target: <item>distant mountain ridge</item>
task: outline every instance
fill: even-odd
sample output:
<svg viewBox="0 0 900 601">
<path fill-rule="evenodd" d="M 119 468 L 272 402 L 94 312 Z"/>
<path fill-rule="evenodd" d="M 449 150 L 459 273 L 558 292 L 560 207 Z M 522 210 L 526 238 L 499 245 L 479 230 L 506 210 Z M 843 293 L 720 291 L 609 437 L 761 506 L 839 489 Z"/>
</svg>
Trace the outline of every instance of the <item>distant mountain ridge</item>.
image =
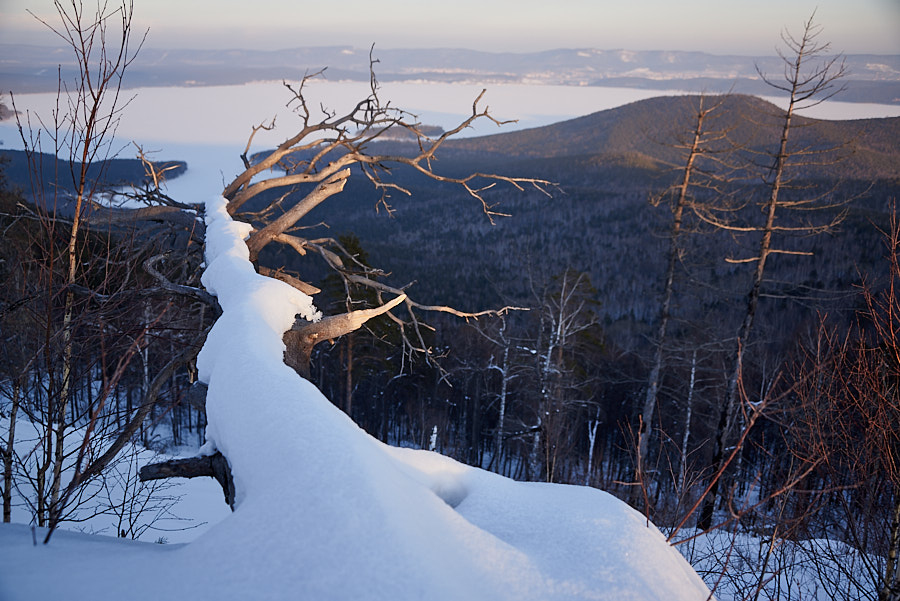
<svg viewBox="0 0 900 601">
<path fill-rule="evenodd" d="M 756 72 L 781 73 L 781 59 L 776 56 L 756 57 L 681 51 L 644 51 L 585 49 L 562 49 L 530 53 L 501 53 L 456 49 L 375 49 L 377 76 L 384 81 L 511 83 L 625 87 L 712 92 L 729 91 L 759 94 L 768 91 Z M 129 87 L 231 85 L 263 80 L 297 79 L 326 67 L 327 78 L 368 81 L 369 49 L 338 46 L 297 48 L 274 51 L 143 49 L 129 69 L 126 83 Z M 58 64 L 66 70 L 69 53 L 56 47 L 0 44 L 0 79 L 5 89 L 19 93 L 56 91 Z M 849 68 L 848 88 L 840 100 L 900 104 L 900 55 L 849 55 L 845 57 Z"/>
<path fill-rule="evenodd" d="M 528 159 L 535 160 L 595 156 L 632 165 L 643 163 L 645 167 L 678 164 L 683 160 L 683 152 L 673 146 L 684 133 L 692 128 L 700 96 L 685 95 L 655 97 L 546 126 L 481 137 L 453 140 L 447 143 L 447 149 L 505 161 Z M 836 147 L 847 143 L 839 169 L 845 177 L 855 179 L 898 179 L 900 173 L 900 117 L 836 121 L 796 117 L 790 143 L 792 148 L 809 147 Z M 781 109 L 757 97 L 739 94 L 725 96 L 707 121 L 707 130 L 729 130 L 729 139 L 750 151 L 763 152 L 778 138 Z M 834 176 L 834 166 L 810 167 L 807 177 Z M 706 99 L 706 107 L 718 101 L 718 97 L 711 96 Z"/>
</svg>

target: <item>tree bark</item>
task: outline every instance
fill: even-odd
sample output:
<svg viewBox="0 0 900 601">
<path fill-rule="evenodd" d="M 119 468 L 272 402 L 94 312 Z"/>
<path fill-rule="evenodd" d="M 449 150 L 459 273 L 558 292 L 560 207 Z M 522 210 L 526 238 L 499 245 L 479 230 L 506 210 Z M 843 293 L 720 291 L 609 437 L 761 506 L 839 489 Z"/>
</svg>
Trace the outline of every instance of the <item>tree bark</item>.
<svg viewBox="0 0 900 601">
<path fill-rule="evenodd" d="M 321 183 L 305 197 L 265 227 L 251 235 L 247 241 L 247 245 L 250 251 L 250 260 L 255 261 L 263 247 L 290 228 L 300 219 L 328 198 L 342 191 L 350 175 L 350 169 L 346 168 L 335 174 L 327 180 Z"/>
<path fill-rule="evenodd" d="M 189 478 L 200 477 L 213 477 L 222 487 L 226 503 L 234 510 L 235 491 L 233 479 L 230 468 L 226 459 L 219 451 L 212 455 L 172 460 L 160 463 L 145 465 L 139 470 L 139 477 L 142 482 L 177 477 Z"/>
<path fill-rule="evenodd" d="M 318 288 L 282 271 L 260 266 L 258 271 L 262 275 L 285 282 L 305 294 L 312 296 L 321 292 L 321 289 Z"/>
<path fill-rule="evenodd" d="M 705 98 L 701 95 L 699 109 L 696 118 L 692 141 L 689 147 L 681 182 L 678 187 L 678 196 L 674 207 L 667 266 L 653 366 L 650 373 L 642 411 L 638 445 L 638 463 L 635 467 L 635 482 L 641 482 L 643 477 L 643 463 L 648 454 L 653 422 L 663 364 L 663 353 L 671 310 L 675 273 L 679 252 L 679 238 L 681 234 L 683 218 L 696 159 L 702 151 L 701 144 L 704 133 L 704 119 L 715 107 L 704 109 L 703 104 Z"/>
<path fill-rule="evenodd" d="M 12 495 L 13 481 L 13 460 L 15 456 L 14 450 L 17 413 L 20 401 L 20 392 L 21 388 L 18 381 L 13 383 L 13 392 L 9 417 L 9 429 L 6 443 L 6 447 L 3 451 L 3 465 L 4 469 L 3 478 L 3 522 L 8 524 L 11 520 Z"/>
<path fill-rule="evenodd" d="M 285 363 L 306 379 L 310 379 L 310 363 L 312 351 L 315 345 L 323 341 L 335 339 L 359 328 L 368 320 L 387 312 L 406 300 L 406 295 L 402 294 L 386 304 L 376 308 L 354 311 L 347 313 L 326 317 L 318 322 L 304 322 L 284 334 L 283 338 L 286 348 L 284 355 Z"/>
</svg>

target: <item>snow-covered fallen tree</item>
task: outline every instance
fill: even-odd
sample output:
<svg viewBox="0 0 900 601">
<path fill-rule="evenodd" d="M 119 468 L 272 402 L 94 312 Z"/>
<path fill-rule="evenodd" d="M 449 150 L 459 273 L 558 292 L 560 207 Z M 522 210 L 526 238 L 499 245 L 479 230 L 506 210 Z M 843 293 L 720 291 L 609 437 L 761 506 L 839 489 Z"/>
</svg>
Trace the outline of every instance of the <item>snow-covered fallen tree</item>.
<svg viewBox="0 0 900 601">
<path fill-rule="evenodd" d="M 625 599 L 701 599 L 709 593 L 695 572 L 644 518 L 608 494 L 589 488 L 512 481 L 425 451 L 392 449 L 370 437 L 283 362 L 282 336 L 299 314 L 311 320 L 318 317 L 311 298 L 284 283 L 260 276 L 253 270 L 243 238 L 250 232 L 229 217 L 224 199 L 207 203 L 207 268 L 202 283 L 219 298 L 223 311 L 197 361 L 201 379 L 208 383 L 208 440 L 229 459 L 237 494 L 235 515 L 185 551 L 185 555 L 219 555 L 226 579 L 261 587 L 273 582 L 272 596 L 295 590 L 301 598 L 465 599 L 592 598 Z M 255 549 L 253 558 L 230 552 L 238 547 Z M 289 558 L 294 567 L 281 566 L 278 558 Z"/>
<path fill-rule="evenodd" d="M 283 363 L 283 334 L 300 314 L 309 319 L 319 318 L 310 298 L 289 285 L 254 272 L 244 240 L 250 228 L 231 219 L 224 198 L 207 203 L 207 267 L 202 282 L 218 299 L 223 310 L 197 360 L 201 379 L 208 383 L 208 451 L 218 450 L 228 459 L 236 488 L 235 512 L 191 544 L 150 549 L 131 545 L 74 558 L 50 546 L 32 546 L 24 530 L 12 566 L 6 566 L 0 596 L 12 599 L 49 598 L 64 589 L 69 598 L 342 599 L 516 599 L 623 599 L 704 600 L 710 593 L 693 569 L 646 518 L 604 492 L 587 487 L 516 482 L 427 451 L 392 448 L 370 437 L 334 406 L 315 387 Z M 63 579 L 40 578 L 50 562 L 66 571 Z M 152 574 L 138 587 L 133 579 L 140 574 Z M 64 537 L 61 550 L 75 543 Z"/>
</svg>

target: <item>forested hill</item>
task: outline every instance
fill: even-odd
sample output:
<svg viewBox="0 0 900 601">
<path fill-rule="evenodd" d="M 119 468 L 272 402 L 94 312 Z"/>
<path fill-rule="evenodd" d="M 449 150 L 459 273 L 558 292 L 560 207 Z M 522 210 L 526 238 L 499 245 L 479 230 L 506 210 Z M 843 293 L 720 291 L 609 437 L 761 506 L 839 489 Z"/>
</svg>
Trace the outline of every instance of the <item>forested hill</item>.
<svg viewBox="0 0 900 601">
<path fill-rule="evenodd" d="M 44 153 L 37 153 L 31 157 L 24 150 L 0 149 L 0 168 L 4 177 L 14 189 L 19 189 L 26 198 L 33 199 L 33 190 L 40 190 L 49 195 L 51 190 L 71 192 L 82 163 L 68 161 L 64 159 L 54 162 L 52 155 Z M 101 170 L 99 163 L 92 163 L 87 174 L 88 180 L 97 184 L 102 188 L 112 188 L 147 183 L 149 179 L 145 166 L 138 158 L 115 158 L 107 161 Z M 171 178 L 178 177 L 187 171 L 186 161 L 176 161 L 154 162 L 158 169 L 166 168 L 167 175 Z M 42 170 L 43 176 L 40 181 L 31 181 L 38 165 Z"/>
<path fill-rule="evenodd" d="M 601 293 L 601 317 L 630 337 L 640 333 L 658 314 L 659 279 L 663 273 L 671 215 L 667 207 L 649 203 L 674 179 L 684 162 L 684 151 L 676 147 L 693 129 L 699 96 L 659 97 L 543 127 L 485 137 L 456 140 L 440 150 L 437 165 L 441 173 L 495 172 L 528 177 L 544 177 L 558 184 L 549 198 L 537 192 L 521 195 L 498 186 L 487 193 L 496 210 L 510 215 L 490 222 L 470 196 L 398 169 L 389 176 L 414 192 L 410 199 L 396 193 L 390 201 L 395 211 L 392 218 L 372 214 L 379 194 L 364 180 L 352 181 L 342 194 L 340 203 L 316 210 L 311 220 L 330 224 L 320 235 L 356 234 L 376 265 L 389 265 L 396 284 L 416 281 L 415 295 L 430 302 L 448 302 L 472 310 L 507 301 L 528 302 L 529 278 L 557 274 L 570 267 L 586 272 Z M 784 219 L 820 219 L 826 223 L 846 209 L 848 218 L 828 236 L 779 240 L 792 252 L 813 253 L 811 257 L 780 257 L 771 267 L 773 283 L 767 285 L 772 296 L 787 297 L 793 285 L 823 291 L 826 297 L 840 296 L 858 283 L 859 273 L 880 263 L 882 247 L 877 227 L 885 227 L 891 199 L 900 192 L 900 118 L 843 121 L 826 121 L 798 118 L 790 137 L 789 151 L 838 148 L 833 152 L 811 158 L 818 165 L 791 168 L 788 175 L 800 186 L 792 193 L 830 195 L 837 207 L 820 215 L 804 214 Z M 720 231 L 690 237 L 684 261 L 693 283 L 682 305 L 685 320 L 714 313 L 722 324 L 729 324 L 728 308 L 742 305 L 747 270 L 725 258 L 751 256 L 757 241 L 752 233 L 735 238 Z M 726 131 L 739 150 L 722 159 L 743 165 L 743 178 L 730 184 L 733 197 L 749 203 L 742 218 L 752 221 L 759 213 L 753 202 L 772 159 L 764 152 L 776 150 L 780 136 L 776 106 L 751 96 L 731 96 L 711 114 L 704 129 Z M 790 301 L 779 301 L 777 327 L 801 320 Z M 793 163 L 810 158 L 795 154 Z"/>
<path fill-rule="evenodd" d="M 688 135 L 699 106 L 699 96 L 663 96 L 640 101 L 547 126 L 483 137 L 461 139 L 448 144 L 449 148 L 477 153 L 485 157 L 492 154 L 495 160 L 514 158 L 555 158 L 571 156 L 603 155 L 610 159 L 616 157 L 628 164 L 678 163 L 683 155 L 676 145 Z M 832 121 L 796 117 L 791 143 L 797 148 L 843 146 L 834 158 L 842 158 L 839 173 L 844 177 L 872 179 L 893 178 L 900 174 L 900 118 L 890 118 Z M 711 97 L 704 99 L 707 107 L 720 103 L 708 120 L 707 131 L 728 131 L 728 140 L 739 146 L 755 152 L 770 150 L 779 139 L 779 108 L 755 96 L 731 95 L 726 97 Z M 810 167 L 805 175 L 832 177 L 836 171 L 831 165 L 820 168 Z"/>
</svg>

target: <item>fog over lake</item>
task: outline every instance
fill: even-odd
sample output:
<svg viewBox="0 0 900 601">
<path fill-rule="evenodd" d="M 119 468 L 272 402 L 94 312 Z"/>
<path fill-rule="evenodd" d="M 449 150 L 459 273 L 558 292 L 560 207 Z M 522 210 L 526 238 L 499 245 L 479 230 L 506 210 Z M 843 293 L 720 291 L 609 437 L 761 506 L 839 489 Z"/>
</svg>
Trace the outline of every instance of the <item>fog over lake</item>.
<svg viewBox="0 0 900 601">
<path fill-rule="evenodd" d="M 300 120 L 287 105 L 291 93 L 279 82 L 258 82 L 238 86 L 141 88 L 123 91 L 123 97 L 132 99 L 124 111 L 117 133 L 117 146 L 121 158 L 136 156 L 131 141 L 138 143 L 157 160 L 186 160 L 189 171 L 169 184 L 170 195 L 181 200 L 202 200 L 222 189 L 222 181 L 229 180 L 241 170 L 240 154 L 244 149 L 252 127 L 276 119 L 276 131 L 259 131 L 254 140 L 250 153 L 272 147 L 292 134 Z M 518 120 L 502 127 L 486 120 L 461 135 L 486 135 L 549 124 L 661 95 L 677 95 L 683 92 L 610 87 L 515 84 L 468 84 L 385 82 L 378 92 L 382 100 L 416 114 L 422 123 L 450 129 L 470 114 L 473 102 L 483 88 L 488 87 L 479 107 L 488 106 L 493 116 L 501 120 Z M 305 88 L 313 120 L 320 115 L 320 105 L 343 114 L 369 93 L 368 84 L 362 82 L 313 80 Z M 855 119 L 900 116 L 900 106 L 829 101 L 800 113 L 807 116 L 825 119 Z M 16 95 L 15 102 L 17 110 L 35 112 L 47 122 L 56 103 L 56 93 Z M 0 127 L 0 148 L 21 148 L 22 144 L 14 122 L 6 121 Z M 786 105 L 782 98 L 764 97 L 773 103 Z M 45 151 L 50 150 L 44 138 Z"/>
</svg>

